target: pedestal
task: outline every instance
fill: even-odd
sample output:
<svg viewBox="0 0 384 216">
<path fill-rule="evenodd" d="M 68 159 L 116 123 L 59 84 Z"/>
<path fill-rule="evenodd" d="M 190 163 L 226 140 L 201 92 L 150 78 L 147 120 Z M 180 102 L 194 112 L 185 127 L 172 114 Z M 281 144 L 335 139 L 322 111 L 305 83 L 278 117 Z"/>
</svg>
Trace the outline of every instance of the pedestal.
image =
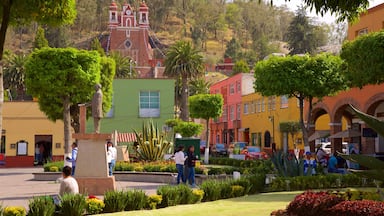
<svg viewBox="0 0 384 216">
<path fill-rule="evenodd" d="M 90 195 L 103 195 L 106 191 L 115 190 L 115 178 L 108 176 L 107 152 L 106 147 L 106 141 L 111 138 L 111 134 L 75 134 L 72 136 L 78 140 L 78 154 L 77 158 L 76 165 L 75 177 L 79 185 L 79 192 Z"/>
</svg>

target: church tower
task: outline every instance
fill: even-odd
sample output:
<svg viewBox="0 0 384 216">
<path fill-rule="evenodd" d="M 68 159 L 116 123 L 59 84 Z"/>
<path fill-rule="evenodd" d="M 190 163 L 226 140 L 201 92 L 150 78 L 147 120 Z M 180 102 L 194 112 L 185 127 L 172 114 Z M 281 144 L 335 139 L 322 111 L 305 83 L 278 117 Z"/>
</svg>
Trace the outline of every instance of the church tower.
<svg viewBox="0 0 384 216">
<path fill-rule="evenodd" d="M 147 6 L 144 1 L 140 5 L 139 9 L 137 10 L 127 3 L 123 4 L 120 9 L 116 2 L 112 1 L 109 8 L 109 24 L 108 24 L 110 32 L 107 50 L 120 52 L 122 56 L 129 56 L 132 61 L 136 63 L 136 69 L 140 71 L 143 75 L 141 76 L 150 77 L 144 74 L 151 72 L 154 60 L 153 57 L 153 50 L 150 42 L 149 31 L 149 11 Z"/>
</svg>

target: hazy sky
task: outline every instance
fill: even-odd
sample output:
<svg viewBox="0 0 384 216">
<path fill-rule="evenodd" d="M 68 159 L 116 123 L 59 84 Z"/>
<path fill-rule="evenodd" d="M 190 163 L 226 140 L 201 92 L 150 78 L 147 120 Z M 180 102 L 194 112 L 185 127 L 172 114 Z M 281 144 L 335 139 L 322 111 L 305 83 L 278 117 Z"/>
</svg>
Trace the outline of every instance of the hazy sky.
<svg viewBox="0 0 384 216">
<path fill-rule="evenodd" d="M 295 11 L 296 10 L 298 6 L 302 4 L 303 0 L 291 0 L 288 2 L 287 2 L 284 0 L 274 0 L 273 3 L 274 5 L 278 5 L 277 6 L 286 4 L 288 8 L 289 8 L 293 11 Z M 331 23 L 335 21 L 336 19 L 333 15 L 332 17 L 329 13 L 325 14 L 322 18 L 320 15 L 316 15 L 315 11 L 310 13 L 308 13 L 309 16 L 314 17 L 318 17 L 318 20 L 324 22 Z M 384 0 L 370 0 L 370 6 L 368 7 L 373 7 L 379 4 L 384 3 Z"/>
</svg>

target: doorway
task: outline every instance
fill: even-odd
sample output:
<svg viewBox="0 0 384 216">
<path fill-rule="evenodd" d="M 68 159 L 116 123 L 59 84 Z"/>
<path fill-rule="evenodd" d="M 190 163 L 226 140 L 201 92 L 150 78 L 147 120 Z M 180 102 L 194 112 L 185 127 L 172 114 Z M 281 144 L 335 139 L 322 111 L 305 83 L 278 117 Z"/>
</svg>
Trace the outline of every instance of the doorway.
<svg viewBox="0 0 384 216">
<path fill-rule="evenodd" d="M 35 159 L 34 161 L 35 165 L 42 165 L 52 160 L 52 135 L 35 135 Z"/>
</svg>

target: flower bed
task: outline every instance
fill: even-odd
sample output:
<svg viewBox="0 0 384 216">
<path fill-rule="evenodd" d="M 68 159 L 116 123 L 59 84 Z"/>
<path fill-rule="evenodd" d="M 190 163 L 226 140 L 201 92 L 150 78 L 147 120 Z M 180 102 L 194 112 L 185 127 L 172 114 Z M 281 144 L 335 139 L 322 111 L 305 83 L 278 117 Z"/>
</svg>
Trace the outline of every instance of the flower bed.
<svg viewBox="0 0 384 216">
<path fill-rule="evenodd" d="M 318 216 L 337 215 L 360 216 L 368 216 L 375 215 L 373 216 L 383 215 L 384 202 L 380 201 L 381 197 L 377 192 L 357 191 L 348 190 L 346 191 L 337 191 L 317 192 L 307 191 L 301 194 L 297 195 L 293 201 L 288 206 L 285 210 L 278 210 L 271 213 L 271 215 L 280 216 Z"/>
</svg>

